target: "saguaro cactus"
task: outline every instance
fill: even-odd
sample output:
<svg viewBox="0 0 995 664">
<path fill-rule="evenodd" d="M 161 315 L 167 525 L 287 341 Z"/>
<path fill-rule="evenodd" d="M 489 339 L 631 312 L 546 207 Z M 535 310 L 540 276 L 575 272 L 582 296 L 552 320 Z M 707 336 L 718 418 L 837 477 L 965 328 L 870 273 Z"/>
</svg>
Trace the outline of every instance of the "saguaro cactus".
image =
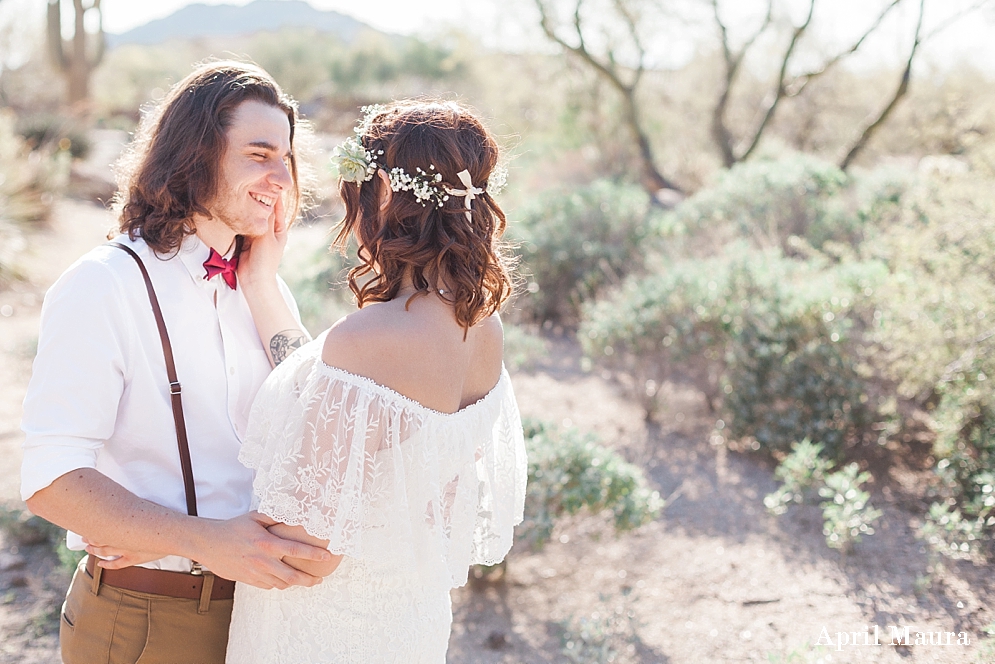
<svg viewBox="0 0 995 664">
<path fill-rule="evenodd" d="M 66 79 L 69 105 L 76 105 L 88 99 L 89 95 L 89 83 L 92 72 L 102 60 L 105 48 L 105 42 L 102 24 L 101 0 L 90 0 L 89 4 L 85 4 L 83 0 L 73 0 L 74 16 L 74 31 L 71 40 L 64 40 L 62 33 L 62 14 L 61 0 L 48 0 L 47 9 L 47 28 L 49 49 L 53 62 Z M 97 14 L 97 30 L 92 33 L 86 31 L 84 18 L 91 11 Z"/>
</svg>

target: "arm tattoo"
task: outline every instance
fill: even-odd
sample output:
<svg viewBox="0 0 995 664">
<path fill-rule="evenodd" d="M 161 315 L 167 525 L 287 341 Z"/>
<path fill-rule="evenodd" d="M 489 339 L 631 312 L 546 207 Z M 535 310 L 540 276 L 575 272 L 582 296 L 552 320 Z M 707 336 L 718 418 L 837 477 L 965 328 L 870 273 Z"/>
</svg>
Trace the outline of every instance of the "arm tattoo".
<svg viewBox="0 0 995 664">
<path fill-rule="evenodd" d="M 306 335 L 299 330 L 295 329 L 289 329 L 278 333 L 272 337 L 269 346 L 271 356 L 275 366 L 281 363 L 298 348 L 307 343 L 308 339 Z"/>
</svg>

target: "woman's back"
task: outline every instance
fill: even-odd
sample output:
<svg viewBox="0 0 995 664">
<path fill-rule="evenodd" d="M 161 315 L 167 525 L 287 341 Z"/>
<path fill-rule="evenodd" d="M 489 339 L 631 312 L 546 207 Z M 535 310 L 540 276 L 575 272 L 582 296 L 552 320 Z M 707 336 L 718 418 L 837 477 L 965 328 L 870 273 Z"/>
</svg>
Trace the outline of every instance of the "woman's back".
<svg viewBox="0 0 995 664">
<path fill-rule="evenodd" d="M 433 293 L 414 297 L 410 302 L 403 295 L 388 302 L 373 304 L 343 318 L 329 330 L 321 356 L 325 363 L 384 385 L 433 410 L 452 413 L 479 400 L 493 388 L 501 374 L 503 343 L 503 333 L 500 318 L 496 313 L 465 331 L 454 318 L 451 305 L 441 296 Z"/>
<path fill-rule="evenodd" d="M 255 471 L 253 508 L 285 524 L 304 527 L 312 536 L 329 541 L 329 551 L 345 556 L 337 570 L 316 587 L 269 591 L 241 585 L 237 588 L 228 653 L 229 662 L 444 662 L 451 621 L 449 590 L 465 583 L 470 564 L 495 564 L 507 554 L 524 505 L 526 462 L 520 420 L 508 373 L 502 370 L 489 390 L 456 412 L 444 412 L 371 378 L 328 364 L 321 358 L 332 345 L 324 335 L 294 353 L 274 371 L 258 394 L 240 459 Z M 409 368 L 417 364 L 403 354 L 397 357 Z"/>
</svg>

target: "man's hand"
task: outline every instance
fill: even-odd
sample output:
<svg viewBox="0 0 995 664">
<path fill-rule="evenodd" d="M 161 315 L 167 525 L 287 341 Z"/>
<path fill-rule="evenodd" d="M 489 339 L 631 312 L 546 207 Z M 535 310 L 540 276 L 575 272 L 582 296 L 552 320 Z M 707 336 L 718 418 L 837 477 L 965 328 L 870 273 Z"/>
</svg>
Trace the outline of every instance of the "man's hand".
<svg viewBox="0 0 995 664">
<path fill-rule="evenodd" d="M 328 541 L 319 539 L 311 535 L 301 526 L 292 526 L 282 523 L 276 523 L 267 528 L 271 533 L 286 540 L 292 540 L 309 544 L 327 549 Z M 332 560 L 327 562 L 318 562 L 296 558 L 284 558 L 284 562 L 305 573 L 322 577 L 326 577 L 336 570 L 343 556 L 332 554 Z"/>
<path fill-rule="evenodd" d="M 124 568 L 158 560 L 169 554 L 130 551 L 107 545 L 97 544 L 84 538 L 85 550 L 88 554 L 98 559 L 96 563 L 100 568 L 111 570 Z"/>
<path fill-rule="evenodd" d="M 260 287 L 269 287 L 274 281 L 287 243 L 289 226 L 284 217 L 283 195 L 277 197 L 269 222 L 268 231 L 260 236 L 243 238 L 243 246 L 239 255 L 238 276 L 244 290 L 254 290 Z"/>
<path fill-rule="evenodd" d="M 268 532 L 267 527 L 277 523 L 255 511 L 245 515 L 224 521 L 204 521 L 204 531 L 193 557 L 199 562 L 218 576 L 264 589 L 283 589 L 293 586 L 314 586 L 321 582 L 323 578 L 299 570 L 283 562 L 283 558 L 298 559 L 319 563 L 332 561 L 332 556 L 327 550 L 297 541 L 284 539 Z"/>
</svg>

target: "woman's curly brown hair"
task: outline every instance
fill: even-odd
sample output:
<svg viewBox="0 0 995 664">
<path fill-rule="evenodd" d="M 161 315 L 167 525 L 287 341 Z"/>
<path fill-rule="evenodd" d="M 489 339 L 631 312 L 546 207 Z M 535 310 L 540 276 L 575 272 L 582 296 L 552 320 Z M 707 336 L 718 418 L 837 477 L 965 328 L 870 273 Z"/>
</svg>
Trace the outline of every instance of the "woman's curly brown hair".
<svg viewBox="0 0 995 664">
<path fill-rule="evenodd" d="M 217 198 L 221 161 L 227 146 L 226 131 L 238 106 L 246 100 L 260 101 L 286 113 L 290 126 L 291 152 L 288 165 L 294 184 L 288 204 L 288 219 L 294 219 L 300 210 L 302 198 L 294 140 L 299 124 L 297 106 L 265 71 L 255 65 L 234 61 L 212 61 L 202 65 L 173 87 L 158 106 L 144 117 L 135 141 L 118 166 L 119 189 L 114 206 L 120 210 L 120 231 L 133 239 L 140 235 L 156 253 L 165 254 L 177 249 L 185 236 L 195 233 L 191 221 L 195 215 L 211 216 L 210 207 Z"/>
<path fill-rule="evenodd" d="M 417 292 L 411 298 L 445 287 L 444 299 L 452 304 L 457 322 L 466 330 L 499 310 L 513 291 L 511 276 L 512 258 L 500 240 L 507 224 L 505 214 L 488 192 L 472 199 L 471 221 L 467 219 L 464 197 L 451 195 L 441 206 L 430 201 L 424 204 L 409 192 L 392 192 L 386 205 L 381 211 L 381 201 L 389 185 L 378 175 L 358 184 L 342 180 L 339 189 L 347 210 L 334 244 L 343 250 L 353 233 L 359 244 L 359 264 L 350 271 L 347 279 L 360 307 L 368 303 L 390 301 L 398 295 L 404 277 L 409 274 Z M 475 187 L 485 189 L 499 158 L 499 146 L 484 126 L 468 109 L 454 102 L 403 101 L 393 103 L 367 118 L 360 140 L 385 172 L 397 167 L 412 175 L 419 169 L 442 175 L 439 187 L 464 188 L 456 174 L 467 169 Z"/>
</svg>

